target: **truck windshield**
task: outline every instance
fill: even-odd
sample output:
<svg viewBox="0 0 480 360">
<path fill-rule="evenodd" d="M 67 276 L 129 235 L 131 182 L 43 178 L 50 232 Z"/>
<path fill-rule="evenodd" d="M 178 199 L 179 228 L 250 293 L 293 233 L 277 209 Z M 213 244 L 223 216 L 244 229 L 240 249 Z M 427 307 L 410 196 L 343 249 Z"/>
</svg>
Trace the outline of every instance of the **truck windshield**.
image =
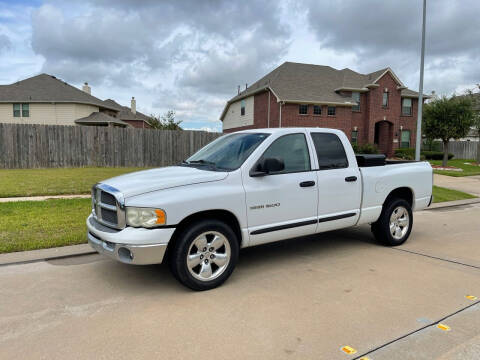
<svg viewBox="0 0 480 360">
<path fill-rule="evenodd" d="M 185 161 L 184 160 L 183 165 L 196 166 L 204 166 L 221 170 L 234 170 L 240 167 L 248 157 L 269 135 L 265 133 L 235 133 L 237 134 L 226 135 L 219 138 L 204 147 Z"/>
</svg>

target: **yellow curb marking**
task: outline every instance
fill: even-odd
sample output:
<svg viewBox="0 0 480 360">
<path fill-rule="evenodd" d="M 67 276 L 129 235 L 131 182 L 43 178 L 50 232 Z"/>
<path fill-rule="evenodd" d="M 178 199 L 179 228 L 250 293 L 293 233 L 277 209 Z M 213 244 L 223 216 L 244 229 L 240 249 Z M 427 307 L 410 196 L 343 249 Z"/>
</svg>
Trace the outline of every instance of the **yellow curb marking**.
<svg viewBox="0 0 480 360">
<path fill-rule="evenodd" d="M 473 300 L 477 300 L 477 297 L 472 295 L 466 295 L 465 297 L 470 300 L 475 301 Z"/>
<path fill-rule="evenodd" d="M 451 330 L 450 327 L 444 324 L 439 323 L 437 326 L 437 328 L 438 328 L 444 331 L 449 331 Z"/>
<path fill-rule="evenodd" d="M 358 351 L 357 350 L 349 346 L 344 346 L 340 349 L 347 354 L 354 354 Z"/>
<path fill-rule="evenodd" d="M 365 356 L 363 357 L 362 357 L 358 360 L 369 360 L 371 359 Z"/>
</svg>

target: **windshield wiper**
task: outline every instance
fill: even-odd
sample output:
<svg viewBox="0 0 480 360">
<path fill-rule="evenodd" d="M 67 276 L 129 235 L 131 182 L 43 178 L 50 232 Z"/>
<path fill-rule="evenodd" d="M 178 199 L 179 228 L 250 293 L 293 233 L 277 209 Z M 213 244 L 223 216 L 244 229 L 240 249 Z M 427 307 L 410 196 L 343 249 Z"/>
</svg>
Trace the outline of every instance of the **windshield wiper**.
<svg viewBox="0 0 480 360">
<path fill-rule="evenodd" d="M 201 159 L 199 160 L 192 160 L 186 163 L 189 164 L 202 164 L 207 165 L 216 166 L 216 163 L 214 162 L 209 161 Z"/>
</svg>

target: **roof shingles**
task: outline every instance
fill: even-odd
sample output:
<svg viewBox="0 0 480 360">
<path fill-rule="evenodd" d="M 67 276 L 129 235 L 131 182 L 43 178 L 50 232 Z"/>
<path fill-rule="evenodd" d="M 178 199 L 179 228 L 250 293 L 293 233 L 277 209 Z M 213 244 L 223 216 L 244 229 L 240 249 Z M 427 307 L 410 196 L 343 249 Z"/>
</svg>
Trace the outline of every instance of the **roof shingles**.
<svg viewBox="0 0 480 360">
<path fill-rule="evenodd" d="M 32 103 L 36 102 L 77 103 L 94 105 L 105 109 L 116 110 L 103 101 L 85 92 L 62 81 L 51 75 L 45 74 L 41 74 L 9 85 L 0 85 L 0 103 L 10 103 L 27 102 Z"/>
<path fill-rule="evenodd" d="M 277 97 L 279 101 L 294 102 L 324 103 L 326 104 L 330 103 L 350 105 L 354 102 L 351 97 L 342 95 L 337 89 L 366 89 L 366 86 L 374 83 L 385 72 L 390 68 L 386 68 L 367 74 L 361 74 L 347 68 L 340 70 L 328 66 L 288 62 L 285 62 L 274 70 L 228 101 L 226 109 L 229 104 L 260 91 L 270 88 Z M 412 97 L 419 94 L 409 89 L 402 89 L 402 95 Z M 226 108 L 222 115 L 222 119 L 225 112 Z"/>
</svg>

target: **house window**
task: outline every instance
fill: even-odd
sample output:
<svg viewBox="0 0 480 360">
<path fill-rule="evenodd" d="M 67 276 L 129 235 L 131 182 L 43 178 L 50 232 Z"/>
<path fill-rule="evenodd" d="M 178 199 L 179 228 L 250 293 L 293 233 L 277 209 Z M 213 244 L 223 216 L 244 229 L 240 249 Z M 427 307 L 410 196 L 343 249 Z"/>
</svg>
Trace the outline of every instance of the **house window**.
<svg viewBox="0 0 480 360">
<path fill-rule="evenodd" d="M 402 130 L 401 133 L 401 138 L 400 147 L 403 148 L 409 148 L 410 146 L 410 130 Z"/>
<path fill-rule="evenodd" d="M 304 115 L 308 113 L 308 105 L 304 104 L 300 104 L 299 107 L 299 114 L 303 114 Z"/>
<path fill-rule="evenodd" d="M 29 117 L 29 104 L 22 104 L 22 117 Z"/>
<path fill-rule="evenodd" d="M 241 100 L 241 116 L 244 116 L 245 114 L 245 100 Z"/>
<path fill-rule="evenodd" d="M 321 115 L 321 106 L 318 105 L 314 105 L 313 112 L 314 115 Z"/>
<path fill-rule="evenodd" d="M 21 115 L 20 110 L 21 104 L 13 104 L 13 116 L 16 117 L 20 117 Z"/>
<path fill-rule="evenodd" d="M 336 107 L 334 106 L 328 106 L 327 113 L 328 116 L 335 116 L 336 114 Z"/>
<path fill-rule="evenodd" d="M 353 130 L 351 136 L 351 143 L 353 144 L 357 144 L 358 138 L 358 130 Z"/>
<path fill-rule="evenodd" d="M 20 104 L 16 103 L 18 104 L 13 104 L 13 116 L 16 117 L 29 117 L 29 104 Z"/>
<path fill-rule="evenodd" d="M 402 115 L 407 116 L 411 116 L 412 114 L 412 99 L 410 98 L 403 98 L 402 101 Z"/>
<path fill-rule="evenodd" d="M 356 105 L 352 106 L 352 111 L 360 111 L 360 93 L 358 92 L 352 92 L 352 98 Z"/>
<path fill-rule="evenodd" d="M 382 106 L 383 108 L 387 108 L 388 106 L 389 99 L 388 92 L 384 92 L 383 95 L 382 102 Z"/>
</svg>

